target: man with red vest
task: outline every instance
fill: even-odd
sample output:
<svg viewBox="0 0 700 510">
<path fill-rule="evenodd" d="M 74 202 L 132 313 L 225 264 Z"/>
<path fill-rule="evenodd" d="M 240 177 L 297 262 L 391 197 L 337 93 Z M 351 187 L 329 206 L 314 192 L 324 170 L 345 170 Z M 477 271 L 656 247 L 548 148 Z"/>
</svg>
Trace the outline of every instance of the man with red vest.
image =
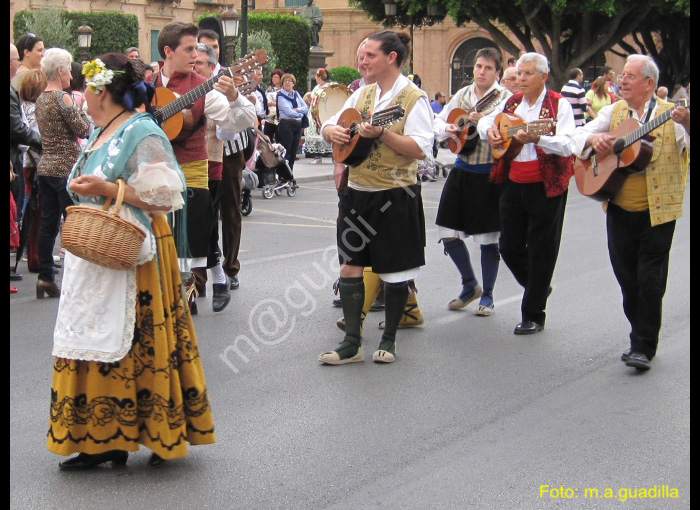
<svg viewBox="0 0 700 510">
<path fill-rule="evenodd" d="M 500 203 L 501 227 L 500 254 L 520 285 L 525 289 L 521 306 L 522 321 L 515 327 L 514 334 L 521 335 L 537 333 L 544 328 L 546 303 L 551 289 L 550 285 L 558 254 L 569 182 L 573 172 L 571 137 L 576 127 L 570 102 L 560 94 L 546 89 L 549 69 L 546 58 L 536 53 L 527 53 L 517 61 L 518 79 L 521 92 L 510 97 L 504 105 L 479 121 L 478 128 L 481 138 L 487 138 L 493 148 L 502 148 L 505 141 L 499 131 L 493 126 L 495 117 L 501 110 L 519 116 L 526 122 L 548 119 L 557 121 L 551 135 L 537 135 L 521 129 L 513 138 L 524 145 L 519 154 L 509 161 L 500 158 L 494 164 L 490 177 L 496 182 L 504 182 Z"/>
<path fill-rule="evenodd" d="M 228 131 L 239 132 L 255 124 L 255 107 L 243 96 L 239 95 L 232 78 L 225 76 L 220 76 L 210 92 L 187 107 L 188 116 L 192 116 L 192 128 L 186 135 L 172 141 L 173 150 L 186 178 L 187 188 L 187 235 L 190 254 L 178 254 L 182 258 L 190 258 L 189 267 L 207 267 L 211 228 L 204 228 L 213 222 L 213 209 L 208 187 L 208 153 L 206 141 L 207 118 Z M 195 62 L 198 56 L 197 49 L 198 26 L 174 21 L 160 31 L 158 38 L 158 50 L 164 61 L 160 73 L 153 75 L 152 83 L 158 87 L 166 87 L 179 95 L 183 95 L 207 80 L 194 71 Z M 213 282 L 224 288 L 227 294 L 229 283 L 224 275 L 224 282 Z"/>
</svg>

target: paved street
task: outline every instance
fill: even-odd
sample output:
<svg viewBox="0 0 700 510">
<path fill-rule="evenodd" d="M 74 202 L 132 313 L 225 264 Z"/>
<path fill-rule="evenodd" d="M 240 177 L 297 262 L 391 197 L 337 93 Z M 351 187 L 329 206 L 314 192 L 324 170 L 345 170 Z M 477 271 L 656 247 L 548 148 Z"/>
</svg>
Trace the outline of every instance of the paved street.
<svg viewBox="0 0 700 510">
<path fill-rule="evenodd" d="M 474 316 L 471 308 L 450 312 L 446 305 L 460 290 L 459 274 L 438 243 L 434 220 L 444 179 L 423 185 L 428 241 L 425 266 L 418 281 L 418 299 L 427 323 L 420 328 L 399 331 L 396 363 L 384 366 L 371 363 L 371 353 L 379 342 L 381 311 L 369 314 L 364 329 L 367 361 L 343 367 L 319 366 L 317 354 L 333 348 L 343 337 L 334 324 L 341 311 L 330 304 L 338 266 L 334 255 L 336 196 L 331 180 L 301 179 L 313 169 L 305 161 L 297 172 L 301 186 L 294 198 L 285 194 L 266 201 L 258 190 L 253 195 L 253 213 L 244 219 L 239 287 L 224 313 L 211 312 L 211 297 L 202 299 L 195 322 L 217 428 L 217 444 L 190 448 L 188 457 L 150 468 L 146 449 L 130 456 L 126 469 L 106 467 L 83 473 L 59 472 L 58 457 L 45 450 L 52 362 L 51 343 L 57 300 L 34 298 L 35 276 L 26 273 L 18 294 L 10 296 L 10 508 L 86 508 L 377 509 L 654 509 L 690 507 L 689 369 L 690 305 L 690 185 L 684 217 L 677 223 L 659 352 L 650 372 L 642 374 L 624 366 L 618 358 L 627 347 L 628 325 L 622 313 L 620 292 L 608 260 L 603 212 L 599 204 L 578 194 L 572 180 L 560 253 L 544 332 L 530 337 L 514 337 L 522 291 L 503 264 L 495 290 L 495 314 L 487 318 Z M 632 490 L 657 486 L 656 499 L 631 499 Z M 477 246 L 467 241 L 476 271 L 480 274 Z M 599 499 L 590 499 L 591 488 L 599 489 Z M 330 164 L 313 171 L 331 173 Z"/>
</svg>

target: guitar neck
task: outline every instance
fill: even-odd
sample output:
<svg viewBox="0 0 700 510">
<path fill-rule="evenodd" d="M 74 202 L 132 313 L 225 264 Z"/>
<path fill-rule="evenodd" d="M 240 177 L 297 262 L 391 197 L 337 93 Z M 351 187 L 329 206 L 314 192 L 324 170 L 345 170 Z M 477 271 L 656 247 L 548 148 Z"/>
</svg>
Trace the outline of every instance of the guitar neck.
<svg viewBox="0 0 700 510">
<path fill-rule="evenodd" d="M 213 86 L 221 75 L 230 76 L 230 72 L 226 70 L 220 74 L 210 77 L 207 81 L 199 85 L 176 99 L 167 105 L 159 109 L 155 113 L 156 119 L 161 122 L 167 119 L 191 105 L 200 98 L 204 96 L 213 89 Z"/>
<path fill-rule="evenodd" d="M 521 125 L 508 127 L 505 138 L 509 139 L 514 137 L 518 131 L 522 130 L 527 133 L 538 134 L 544 134 L 548 132 L 551 128 L 553 123 L 547 122 L 539 122 L 535 122 L 527 123 Z"/>
<path fill-rule="evenodd" d="M 257 66 L 263 66 L 267 61 L 267 54 L 262 50 L 258 50 L 238 60 L 228 68 L 223 68 L 219 74 L 211 76 L 208 80 L 194 88 L 160 109 L 156 110 L 154 114 L 157 120 L 161 123 L 182 110 L 190 106 L 196 101 L 211 91 L 214 85 L 221 76 L 233 77 L 233 73 L 242 72 Z"/>
<path fill-rule="evenodd" d="M 365 121 L 374 126 L 382 126 L 390 124 L 394 122 L 403 116 L 403 108 L 399 105 L 397 105 L 376 113 L 369 117 L 370 118 Z M 349 128 L 351 136 L 354 136 L 359 130 L 359 125 L 354 125 Z"/>
<path fill-rule="evenodd" d="M 498 93 L 498 89 L 494 89 L 483 97 L 482 99 L 478 101 L 476 105 L 472 108 L 477 112 L 480 112 L 488 108 Z"/>
<path fill-rule="evenodd" d="M 669 120 L 675 108 L 670 108 L 661 114 L 652 119 L 622 138 L 624 145 L 620 144 L 620 148 L 616 142 L 614 149 L 614 152 L 619 154 L 623 150 Z"/>
<path fill-rule="evenodd" d="M 392 107 L 377 113 L 373 114 L 370 118 L 369 122 L 374 126 L 380 126 L 385 125 L 397 120 L 397 114 L 402 111 L 400 106 L 395 106 L 397 107 Z"/>
</svg>

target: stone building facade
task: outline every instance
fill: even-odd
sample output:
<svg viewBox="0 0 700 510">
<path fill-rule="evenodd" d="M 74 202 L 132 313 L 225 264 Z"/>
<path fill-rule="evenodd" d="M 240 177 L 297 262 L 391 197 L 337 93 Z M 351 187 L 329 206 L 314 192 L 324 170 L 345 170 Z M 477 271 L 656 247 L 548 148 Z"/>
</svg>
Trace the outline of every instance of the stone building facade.
<svg viewBox="0 0 700 510">
<path fill-rule="evenodd" d="M 421 76 L 423 88 L 431 98 L 437 90 L 449 95 L 454 93 L 465 78 L 470 78 L 475 53 L 482 47 L 495 45 L 486 31 L 473 23 L 459 28 L 447 17 L 445 22 L 414 30 L 413 71 Z M 10 0 L 10 31 L 12 39 L 12 22 L 15 12 L 22 10 L 34 10 L 57 6 L 67 10 L 95 12 L 116 11 L 137 15 L 139 22 L 139 46 L 143 60 L 158 60 L 156 43 L 159 30 L 171 21 L 195 22 L 202 13 L 221 10 L 232 3 L 240 12 L 242 0 L 21 0 Z M 347 0 L 314 0 L 322 11 L 324 22 L 320 35 L 320 42 L 324 51 L 333 54 L 326 59 L 327 68 L 331 68 L 342 65 L 355 67 L 357 46 L 366 37 L 383 27 L 370 21 L 363 11 L 350 7 Z M 298 16 L 306 0 L 247 0 L 252 12 L 284 13 Z M 622 68 L 622 62 L 612 65 L 619 72 Z M 504 53 L 504 60 L 511 56 Z"/>
</svg>

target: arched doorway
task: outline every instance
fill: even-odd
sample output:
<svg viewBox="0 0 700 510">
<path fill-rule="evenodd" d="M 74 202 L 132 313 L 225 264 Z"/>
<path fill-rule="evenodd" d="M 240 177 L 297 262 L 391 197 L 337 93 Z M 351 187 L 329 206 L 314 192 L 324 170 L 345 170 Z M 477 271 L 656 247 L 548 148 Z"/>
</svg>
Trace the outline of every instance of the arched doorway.
<svg viewBox="0 0 700 510">
<path fill-rule="evenodd" d="M 457 47 L 451 59 L 451 85 L 450 94 L 454 94 L 460 89 L 460 85 L 466 80 L 472 81 L 473 77 L 473 69 L 476 53 L 481 49 L 487 47 L 493 47 L 500 51 L 500 49 L 492 40 L 481 37 L 476 37 L 465 40 Z"/>
</svg>

